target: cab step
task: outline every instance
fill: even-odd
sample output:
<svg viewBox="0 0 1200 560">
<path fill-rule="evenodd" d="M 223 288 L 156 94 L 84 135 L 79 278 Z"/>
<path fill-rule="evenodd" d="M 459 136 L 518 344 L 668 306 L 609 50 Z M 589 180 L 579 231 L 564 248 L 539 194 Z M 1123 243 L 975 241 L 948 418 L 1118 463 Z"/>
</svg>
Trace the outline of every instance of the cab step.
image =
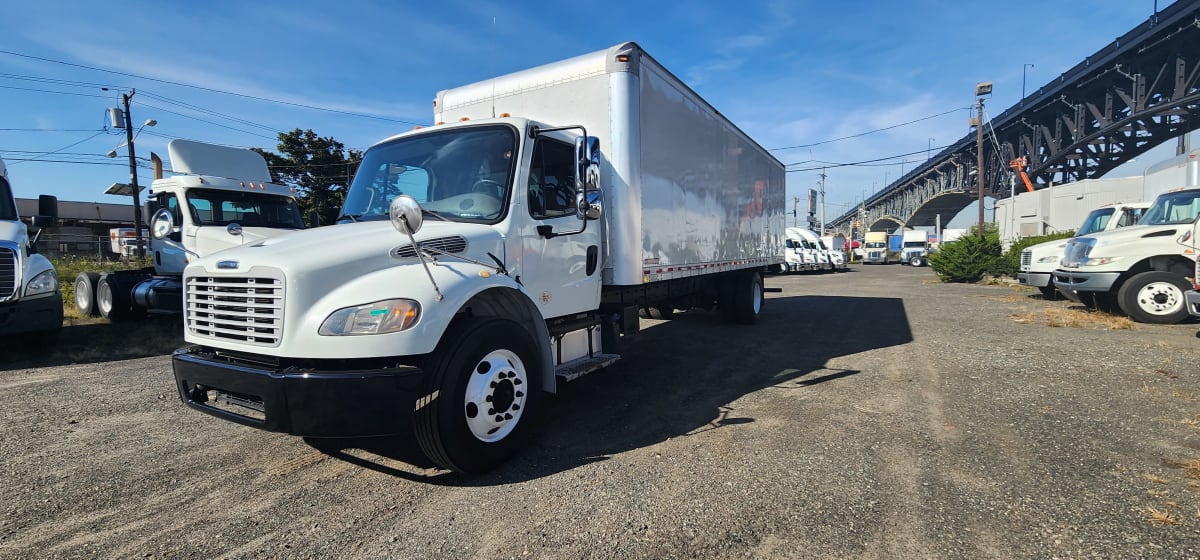
<svg viewBox="0 0 1200 560">
<path fill-rule="evenodd" d="M 557 377 L 564 381 L 571 381 L 592 372 L 607 366 L 615 362 L 620 359 L 620 355 L 616 354 L 597 353 L 590 356 L 586 356 L 558 365 L 555 371 Z"/>
</svg>

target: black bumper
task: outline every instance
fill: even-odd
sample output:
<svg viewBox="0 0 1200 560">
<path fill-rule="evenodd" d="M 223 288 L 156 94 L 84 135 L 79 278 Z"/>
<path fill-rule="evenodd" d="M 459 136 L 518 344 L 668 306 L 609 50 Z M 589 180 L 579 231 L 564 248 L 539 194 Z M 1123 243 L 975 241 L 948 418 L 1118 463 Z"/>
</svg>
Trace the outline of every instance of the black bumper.
<svg viewBox="0 0 1200 560">
<path fill-rule="evenodd" d="M 217 417 L 264 430 L 311 437 L 359 437 L 400 434 L 408 430 L 414 405 L 422 386 L 423 371 L 418 367 L 400 366 L 383 369 L 337 371 L 283 370 L 222 360 L 193 347 L 178 349 L 173 355 L 173 369 L 181 400 L 190 407 Z"/>
<path fill-rule="evenodd" d="M 63 319 L 63 300 L 60 292 L 48 297 L 39 297 L 0 304 L 0 335 L 21 334 L 51 331 L 56 331 L 61 328 Z"/>
</svg>

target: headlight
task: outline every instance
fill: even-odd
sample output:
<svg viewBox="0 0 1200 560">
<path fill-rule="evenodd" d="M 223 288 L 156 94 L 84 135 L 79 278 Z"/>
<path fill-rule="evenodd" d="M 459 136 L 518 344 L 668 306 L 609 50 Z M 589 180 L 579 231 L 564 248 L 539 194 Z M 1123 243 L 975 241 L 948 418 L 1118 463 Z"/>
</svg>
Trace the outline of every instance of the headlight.
<svg viewBox="0 0 1200 560">
<path fill-rule="evenodd" d="M 1113 257 L 1103 257 L 1087 258 L 1083 260 L 1082 265 L 1087 266 L 1093 266 L 1104 265 L 1109 264 L 1116 261 L 1122 257 L 1111 256 Z"/>
<path fill-rule="evenodd" d="M 25 294 L 29 296 L 56 292 L 59 287 L 57 276 L 54 270 L 46 270 L 32 278 L 26 285 Z"/>
<path fill-rule="evenodd" d="M 339 309 L 326 318 L 317 332 L 324 336 L 336 336 L 382 334 L 402 331 L 415 325 L 420 315 L 420 305 L 416 301 L 404 299 L 393 299 Z"/>
<path fill-rule="evenodd" d="M 1058 262 L 1060 256 L 1055 255 L 1049 256 L 1039 258 L 1036 262 L 1041 264 L 1054 263 Z"/>
</svg>

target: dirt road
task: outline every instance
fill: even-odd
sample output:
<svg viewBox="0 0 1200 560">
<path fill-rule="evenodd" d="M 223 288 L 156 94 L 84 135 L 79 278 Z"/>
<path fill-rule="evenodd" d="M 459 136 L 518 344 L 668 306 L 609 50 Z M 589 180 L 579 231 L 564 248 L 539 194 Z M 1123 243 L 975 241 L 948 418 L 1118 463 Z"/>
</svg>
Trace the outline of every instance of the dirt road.
<svg viewBox="0 0 1200 560">
<path fill-rule="evenodd" d="M 626 341 L 624 360 L 570 384 L 555 399 L 536 445 L 492 474 L 471 478 L 430 469 L 405 438 L 358 441 L 318 450 L 299 439 L 245 428 L 185 409 L 175 393 L 168 356 L 40 367 L 0 365 L 0 557 L 465 558 L 827 558 L 1200 557 L 1200 346 L 1196 324 L 1116 330 L 1048 327 L 1036 314 L 1069 307 L 1006 286 L 937 285 L 930 270 L 893 266 L 856 267 L 850 273 L 767 278 L 782 293 L 770 294 L 761 322 L 753 327 L 725 325 L 716 313 L 681 313 L 670 322 L 643 320 L 643 332 Z"/>
</svg>

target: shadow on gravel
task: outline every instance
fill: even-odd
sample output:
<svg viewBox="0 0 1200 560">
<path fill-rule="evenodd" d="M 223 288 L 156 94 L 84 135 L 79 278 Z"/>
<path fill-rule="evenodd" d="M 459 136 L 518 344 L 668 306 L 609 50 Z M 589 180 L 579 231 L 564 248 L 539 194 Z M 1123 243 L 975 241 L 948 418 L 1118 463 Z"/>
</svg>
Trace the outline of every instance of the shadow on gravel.
<svg viewBox="0 0 1200 560">
<path fill-rule="evenodd" d="M 8 339 L 0 340 L 0 371 L 40 367 L 49 367 L 76 364 L 98 363 L 170 354 L 174 349 L 183 346 L 183 327 L 179 316 L 161 315 L 151 315 L 139 320 L 116 324 L 105 322 L 64 326 L 56 344 L 45 348 L 24 344 Z"/>
<path fill-rule="evenodd" d="M 861 373 L 857 370 L 838 370 L 825 367 L 830 359 L 912 342 L 912 334 L 902 300 L 895 298 L 802 296 L 769 298 L 758 325 L 750 327 L 722 323 L 719 312 L 686 312 L 622 340 L 622 359 L 608 368 L 563 385 L 549 407 L 540 439 L 492 473 L 471 477 L 441 472 L 426 477 L 352 455 L 354 448 L 421 468 L 429 467 L 412 438 L 379 438 L 371 440 L 325 442 L 320 449 L 334 457 L 386 474 L 433 484 L 459 486 L 491 486 L 536 479 L 607 459 L 612 455 L 711 430 L 736 428 L 756 421 L 730 405 L 743 396 L 764 389 L 803 389 L 839 381 Z"/>
</svg>

